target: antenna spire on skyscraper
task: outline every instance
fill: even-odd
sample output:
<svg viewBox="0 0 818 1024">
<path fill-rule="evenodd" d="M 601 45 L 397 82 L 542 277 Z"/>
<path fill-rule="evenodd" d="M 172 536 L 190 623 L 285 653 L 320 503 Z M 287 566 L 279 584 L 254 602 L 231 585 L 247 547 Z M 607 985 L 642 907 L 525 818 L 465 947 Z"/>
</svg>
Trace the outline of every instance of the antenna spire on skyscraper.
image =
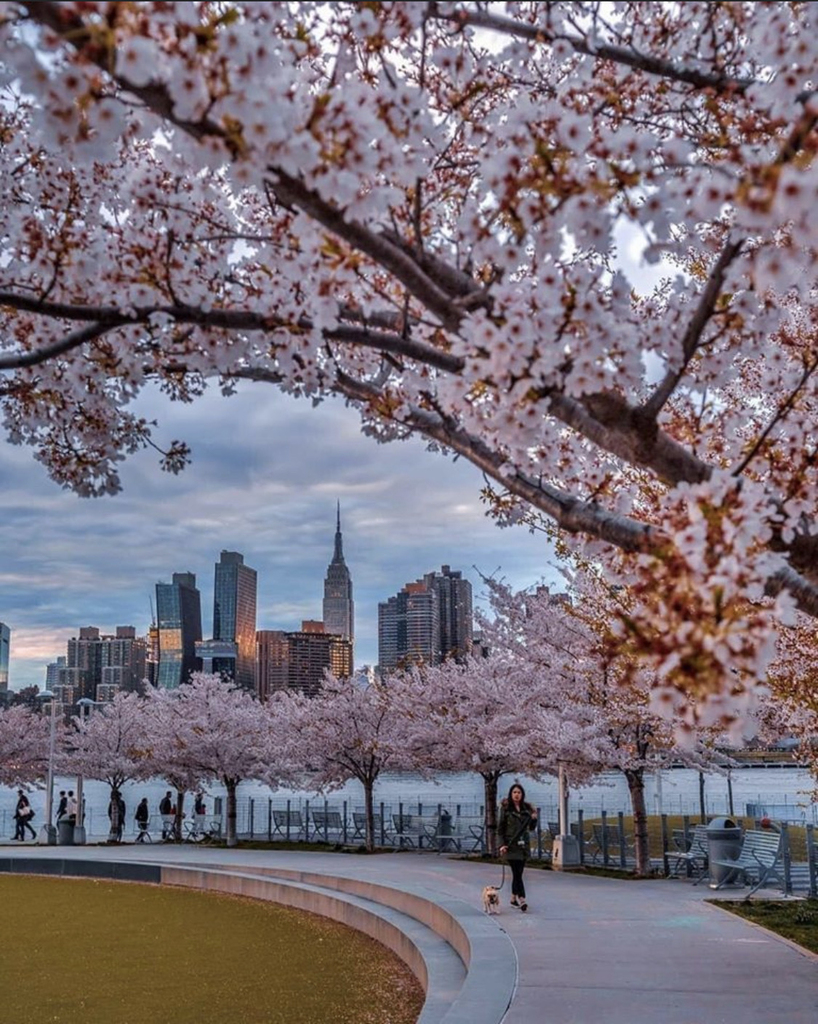
<svg viewBox="0 0 818 1024">
<path fill-rule="evenodd" d="M 334 549 L 333 562 L 337 563 L 339 562 L 343 563 L 344 559 L 343 555 L 340 516 L 340 500 L 337 503 L 337 514 L 336 529 Z"/>
</svg>

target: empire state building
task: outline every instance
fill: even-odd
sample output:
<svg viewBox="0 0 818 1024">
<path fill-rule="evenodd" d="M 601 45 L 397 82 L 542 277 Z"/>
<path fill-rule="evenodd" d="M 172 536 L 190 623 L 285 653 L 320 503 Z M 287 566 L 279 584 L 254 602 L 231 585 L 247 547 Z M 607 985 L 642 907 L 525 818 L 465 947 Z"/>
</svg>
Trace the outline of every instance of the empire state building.
<svg viewBox="0 0 818 1024">
<path fill-rule="evenodd" d="M 324 585 L 323 613 L 324 629 L 326 633 L 340 635 L 352 644 L 354 640 L 354 609 L 352 579 L 343 555 L 340 519 L 340 503 L 338 503 L 337 518 L 333 559 L 328 567 Z"/>
</svg>

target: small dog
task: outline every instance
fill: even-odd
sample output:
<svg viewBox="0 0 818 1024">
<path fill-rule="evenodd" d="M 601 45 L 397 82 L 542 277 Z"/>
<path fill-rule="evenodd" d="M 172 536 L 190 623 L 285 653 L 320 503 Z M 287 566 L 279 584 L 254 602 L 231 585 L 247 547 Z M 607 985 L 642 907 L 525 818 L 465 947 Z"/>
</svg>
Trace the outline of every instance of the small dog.
<svg viewBox="0 0 818 1024">
<path fill-rule="evenodd" d="M 496 887 L 488 885 L 483 888 L 482 893 L 483 908 L 485 913 L 490 914 L 494 914 L 499 913 L 500 907 L 499 895 Z"/>
</svg>

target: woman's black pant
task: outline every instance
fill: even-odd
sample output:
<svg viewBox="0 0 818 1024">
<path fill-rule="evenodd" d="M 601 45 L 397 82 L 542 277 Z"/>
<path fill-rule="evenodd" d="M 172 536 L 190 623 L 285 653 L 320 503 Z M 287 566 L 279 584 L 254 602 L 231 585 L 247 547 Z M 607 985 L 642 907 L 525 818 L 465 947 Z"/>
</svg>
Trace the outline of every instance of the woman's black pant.
<svg viewBox="0 0 818 1024">
<path fill-rule="evenodd" d="M 512 874 L 511 891 L 512 895 L 525 899 L 525 888 L 523 882 L 523 874 L 525 863 L 525 859 L 511 859 L 508 862 Z"/>
</svg>

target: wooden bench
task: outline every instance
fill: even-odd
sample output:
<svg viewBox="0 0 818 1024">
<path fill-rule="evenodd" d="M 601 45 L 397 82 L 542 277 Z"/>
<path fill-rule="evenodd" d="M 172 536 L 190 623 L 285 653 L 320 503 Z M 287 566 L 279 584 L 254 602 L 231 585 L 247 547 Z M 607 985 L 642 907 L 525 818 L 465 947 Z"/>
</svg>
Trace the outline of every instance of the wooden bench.
<svg viewBox="0 0 818 1024">
<path fill-rule="evenodd" d="M 683 830 L 674 830 L 674 842 L 682 845 L 676 851 L 668 851 L 668 861 L 673 860 L 673 866 L 670 873 L 677 876 L 680 872 L 680 867 L 684 863 L 686 871 L 696 876 L 696 885 L 707 876 L 709 853 L 709 845 L 707 837 L 707 824 L 696 824 L 692 831 L 687 833 Z M 689 846 L 685 847 L 685 835 L 689 836 Z"/>
<path fill-rule="evenodd" d="M 310 809 L 313 830 L 312 838 L 320 841 L 340 843 L 345 839 L 345 828 L 341 812 L 337 810 L 323 809 Z"/>
<path fill-rule="evenodd" d="M 752 884 L 748 897 L 772 879 L 776 879 L 784 887 L 784 879 L 777 869 L 782 857 L 782 838 L 780 832 L 767 830 L 763 831 L 748 830 L 743 836 L 739 853 L 736 859 L 713 860 L 711 865 L 730 869 L 714 888 L 719 889 L 725 885 L 740 880 L 747 882 L 756 879 Z"/>
<path fill-rule="evenodd" d="M 392 819 L 394 828 L 393 843 L 398 846 L 422 849 L 425 839 L 431 847 L 438 824 L 438 817 L 403 813 L 405 814 L 393 814 Z"/>
<path fill-rule="evenodd" d="M 394 834 L 388 822 L 383 822 L 380 813 L 374 813 L 373 818 L 373 840 L 376 845 L 391 844 L 393 840 Z M 366 817 L 365 812 L 354 811 L 353 816 L 353 832 L 351 842 L 366 843 Z"/>
<path fill-rule="evenodd" d="M 453 816 L 443 813 L 432 820 L 432 824 L 426 826 L 426 837 L 431 847 L 436 849 L 438 853 L 463 851 L 471 853 L 482 851 L 484 842 L 484 822 L 482 816 Z"/>
<path fill-rule="evenodd" d="M 631 837 L 621 835 L 618 825 L 602 824 L 593 823 L 591 826 L 592 830 L 591 842 L 592 846 L 592 863 L 596 863 L 598 857 L 602 855 L 603 863 L 608 863 L 609 855 L 614 851 L 617 860 L 623 860 L 627 851 L 633 849 Z M 624 847 L 621 845 L 624 838 Z"/>
<path fill-rule="evenodd" d="M 301 811 L 273 810 L 273 827 L 272 836 L 295 841 L 306 837 L 306 830 Z"/>
</svg>

